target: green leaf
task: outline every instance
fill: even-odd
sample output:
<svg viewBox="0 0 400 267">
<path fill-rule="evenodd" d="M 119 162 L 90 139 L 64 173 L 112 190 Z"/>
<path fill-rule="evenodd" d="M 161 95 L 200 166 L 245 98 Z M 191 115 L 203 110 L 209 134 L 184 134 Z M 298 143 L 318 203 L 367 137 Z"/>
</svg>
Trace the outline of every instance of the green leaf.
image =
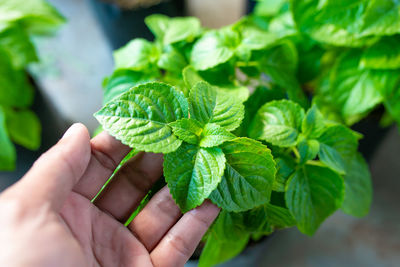
<svg viewBox="0 0 400 267">
<path fill-rule="evenodd" d="M 384 97 L 384 104 L 386 109 L 395 120 L 400 124 L 400 69 L 395 71 L 386 71 L 386 75 L 382 76 L 382 80 L 381 83 L 385 85 L 379 88 L 381 93 Z"/>
<path fill-rule="evenodd" d="M 0 51 L 0 105 L 16 107 L 21 108 L 25 108 L 31 105 L 33 101 L 33 94 L 34 92 L 32 86 L 28 82 L 26 74 L 24 70 L 17 70 L 13 67 L 9 57 L 1 48 Z"/>
<path fill-rule="evenodd" d="M 359 64 L 361 68 L 382 69 L 400 69 L 400 48 L 398 44 L 400 43 L 400 35 L 394 35 L 396 36 L 384 37 L 378 42 L 367 48 L 363 53 Z"/>
<path fill-rule="evenodd" d="M 182 41 L 191 42 L 201 33 L 201 25 L 199 19 L 192 17 L 182 17 L 170 18 L 164 15 L 159 14 L 155 14 L 149 16 L 144 19 L 146 24 L 156 37 L 157 39 L 162 40 L 163 44 L 167 45 L 175 43 Z"/>
<path fill-rule="evenodd" d="M 288 209 L 278 206 L 270 204 L 266 204 L 266 216 L 269 223 L 279 228 L 291 227 L 296 225 L 296 221 L 290 213 Z"/>
<path fill-rule="evenodd" d="M 302 125 L 302 133 L 308 138 L 318 138 L 322 133 L 325 127 L 325 124 L 323 116 L 319 110 L 318 109 L 316 105 L 313 105 L 307 112 L 303 120 Z"/>
<path fill-rule="evenodd" d="M 0 45 L 2 49 L 7 52 L 14 68 L 21 69 L 25 67 L 29 63 L 37 60 L 37 57 L 35 49 L 30 40 L 28 35 L 24 29 L 19 24 L 15 23 L 10 25 L 0 25 Z"/>
<path fill-rule="evenodd" d="M 199 263 L 199 267 L 208 267 L 214 266 L 235 257 L 237 255 L 244 249 L 247 244 L 249 240 L 250 235 L 245 232 L 240 230 L 235 224 L 235 218 L 232 218 L 233 214 L 223 211 L 222 210 L 217 219 L 211 228 L 207 237 L 207 241 L 205 246 L 200 257 Z"/>
<path fill-rule="evenodd" d="M 344 188 L 343 179 L 335 172 L 327 168 L 317 166 L 305 165 L 305 166 L 296 171 L 294 175 L 288 180 L 287 190 L 285 194 L 285 199 L 289 210 L 297 222 L 297 226 L 300 231 L 308 235 L 313 235 L 323 221 L 341 206 L 343 200 Z"/>
<path fill-rule="evenodd" d="M 94 115 L 102 125 L 105 130 L 125 144 L 138 150 L 157 153 L 168 153 L 176 150 L 183 143 L 173 133 L 169 123 L 180 119 L 188 117 L 188 105 L 187 101 L 181 92 L 177 91 L 174 87 L 161 83 L 148 83 L 131 88 L 129 91 L 117 97 L 107 104 L 99 111 Z"/>
<path fill-rule="evenodd" d="M 169 71 L 173 73 L 181 74 L 182 70 L 187 66 L 187 63 L 185 58 L 181 53 L 171 46 L 168 46 L 162 54 L 159 59 L 157 63 L 157 66 L 162 69 Z"/>
<path fill-rule="evenodd" d="M 334 170 L 340 173 L 345 174 L 345 163 L 348 159 L 352 157 L 357 150 L 358 142 L 358 138 L 351 130 L 346 127 L 342 125 L 333 125 L 335 126 L 328 127 L 318 139 L 320 145 L 320 149 L 318 154 L 321 161 Z"/>
<path fill-rule="evenodd" d="M 217 186 L 221 180 L 225 166 L 225 158 L 221 149 L 217 148 L 199 148 L 191 144 L 183 143 L 181 147 L 173 153 L 166 154 L 164 158 L 164 174 L 171 193 L 174 199 L 179 206 L 182 212 L 186 212 L 200 205 L 210 194 Z"/>
<path fill-rule="evenodd" d="M 114 53 L 115 69 L 130 69 L 136 71 L 147 71 L 153 68 L 153 66 L 157 61 L 160 53 L 155 45 L 144 39 L 138 38 L 131 41 L 123 47 L 115 51 Z"/>
<path fill-rule="evenodd" d="M 281 100 L 277 101 L 272 101 L 261 107 L 254 118 L 249 131 L 250 138 L 264 140 L 275 145 L 283 147 L 289 147 L 297 145 L 297 138 L 301 128 L 302 121 L 304 117 L 304 110 L 296 103 L 286 100 Z"/>
<path fill-rule="evenodd" d="M 273 184 L 273 191 L 281 192 L 285 192 L 286 183 L 289 178 L 294 172 L 297 164 L 296 163 L 292 157 L 286 156 L 282 156 L 275 159 L 277 171 L 275 180 Z"/>
<path fill-rule="evenodd" d="M 7 128 L 9 135 L 13 142 L 20 145 L 32 150 L 36 150 L 39 148 L 41 139 L 41 126 L 39 118 L 30 110 L 20 110 L 6 109 L 6 113 L 7 117 L 6 122 Z"/>
<path fill-rule="evenodd" d="M 239 38 L 238 34 L 234 31 L 228 28 L 226 28 L 216 31 L 211 31 L 203 35 L 195 44 L 192 51 L 191 56 L 191 63 L 193 67 L 197 70 L 205 70 L 209 69 L 226 62 L 234 56 L 234 52 L 236 48 L 239 44 Z"/>
<path fill-rule="evenodd" d="M 305 163 L 309 160 L 311 160 L 315 159 L 317 155 L 320 150 L 320 145 L 318 141 L 316 140 L 310 139 L 312 140 L 303 139 L 303 140 L 299 142 L 298 146 L 300 157 L 300 164 L 304 164 Z"/>
<path fill-rule="evenodd" d="M 47 1 L 39 0 L 31 0 L 27 1 L 23 0 L 0 0 L 0 22 L 11 22 L 18 21 L 23 24 L 23 28 L 27 29 L 29 33 L 37 34 L 41 34 L 50 32 L 65 22 L 65 19 L 59 14 L 55 8 L 50 5 Z"/>
<path fill-rule="evenodd" d="M 180 139 L 190 144 L 191 144 L 195 145 L 199 143 L 200 136 L 202 133 L 203 129 L 203 125 L 197 121 L 192 119 L 188 119 L 184 118 L 170 123 L 169 125 L 172 129 L 174 134 Z"/>
<path fill-rule="evenodd" d="M 205 125 L 200 137 L 201 138 L 199 144 L 200 147 L 212 147 L 220 145 L 227 141 L 231 140 L 235 138 L 235 136 L 228 131 L 223 127 L 222 127 L 217 124 L 213 123 L 209 123 Z"/>
<path fill-rule="evenodd" d="M 256 141 L 246 138 L 239 138 L 226 142 L 221 146 L 226 158 L 226 166 L 223 178 L 215 191 L 210 195 L 210 199 L 216 204 L 224 210 L 238 212 L 248 210 L 261 205 L 266 204 L 269 200 L 276 172 L 274 160 L 269 149 L 264 145 Z"/>
<path fill-rule="evenodd" d="M 274 1 L 266 0 L 257 0 L 257 3 L 255 7 L 254 14 L 261 16 L 272 16 L 277 15 L 282 8 L 288 1 L 289 0 L 272 0 Z"/>
<path fill-rule="evenodd" d="M 104 104 L 108 102 L 117 96 L 127 91 L 132 87 L 155 80 L 156 74 L 153 76 L 149 74 L 145 74 L 141 72 L 138 72 L 127 69 L 120 69 L 115 71 L 111 76 L 106 78 L 103 82 L 103 94 L 104 92 L 103 101 Z"/>
<path fill-rule="evenodd" d="M 233 98 L 227 95 L 217 92 L 217 90 L 206 82 L 198 82 L 190 91 L 189 97 L 190 107 L 190 112 L 191 118 L 195 119 L 204 124 L 211 123 L 217 124 L 225 128 L 226 130 L 231 131 L 238 127 L 243 119 L 244 115 L 244 107 L 240 99 Z"/>
<path fill-rule="evenodd" d="M 371 175 L 368 168 L 367 164 L 361 155 L 357 152 L 350 160 L 346 162 L 346 175 L 344 176 L 345 190 L 344 200 L 341 209 L 346 213 L 355 216 L 361 217 L 367 215 L 369 211 L 371 205 L 372 199 L 372 188 Z"/>
<path fill-rule="evenodd" d="M 6 126 L 6 120 L 5 115 L 1 106 L 0 107 L 0 148 L 1 146 L 0 153 L 0 170 L 6 171 L 10 171 L 14 169 L 15 168 L 16 152 L 14 147 L 10 139 L 9 138 Z"/>
</svg>

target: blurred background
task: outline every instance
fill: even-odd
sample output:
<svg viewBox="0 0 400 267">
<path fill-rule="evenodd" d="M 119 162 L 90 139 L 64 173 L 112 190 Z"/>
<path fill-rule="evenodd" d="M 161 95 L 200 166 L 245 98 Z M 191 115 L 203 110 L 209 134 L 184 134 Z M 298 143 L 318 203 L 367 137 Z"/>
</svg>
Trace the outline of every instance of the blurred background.
<svg viewBox="0 0 400 267">
<path fill-rule="evenodd" d="M 0 172 L 0 192 L 16 181 L 29 169 L 38 156 L 57 141 L 68 126 L 74 122 L 82 122 L 93 132 L 98 125 L 92 114 L 102 106 L 102 91 L 101 86 L 103 78 L 111 74 L 113 69 L 112 50 L 118 48 L 134 37 L 152 38 L 145 26 L 143 20 L 148 15 L 154 13 L 163 13 L 170 16 L 194 15 L 200 18 L 204 27 L 216 28 L 232 23 L 251 10 L 253 3 L 243 0 L 183 0 L 169 1 L 151 0 L 147 1 L 129 0 L 101 1 L 95 0 L 48 0 L 69 20 L 55 36 L 34 39 L 41 62 L 31 65 L 29 69 L 39 89 L 34 104 L 33 109 L 42 121 L 42 147 L 37 151 L 33 152 L 17 146 L 18 158 L 16 172 Z M 293 229 L 279 231 L 257 248 L 261 253 L 256 254 L 247 251 L 237 259 L 235 263 L 227 263 L 226 266 L 241 266 L 241 259 L 253 256 L 253 266 L 400 266 L 400 195 L 400 137 L 398 129 L 393 127 L 388 131 L 374 156 L 370 161 L 374 187 L 374 199 L 370 214 L 366 217 L 361 219 L 351 217 L 338 212 L 326 221 L 314 237 L 310 238 Z"/>
</svg>

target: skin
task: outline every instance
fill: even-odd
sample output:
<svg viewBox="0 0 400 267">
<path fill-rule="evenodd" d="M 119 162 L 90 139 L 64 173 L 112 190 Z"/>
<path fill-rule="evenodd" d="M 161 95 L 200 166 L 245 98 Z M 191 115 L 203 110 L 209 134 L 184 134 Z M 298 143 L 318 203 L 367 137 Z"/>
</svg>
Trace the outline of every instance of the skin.
<svg viewBox="0 0 400 267">
<path fill-rule="evenodd" d="M 74 124 L 57 144 L 39 158 L 28 173 L 18 182 L 0 195 L 0 266 L 42 266 L 141 266 L 183 266 L 192 254 L 202 237 L 219 213 L 219 209 L 209 201 L 204 202 L 201 206 L 182 215 L 166 187 L 159 191 L 127 228 L 123 224 L 151 187 L 162 175 L 162 155 L 149 153 L 140 154 L 126 163 L 93 204 L 91 201 L 130 149 L 104 132 L 91 140 L 87 129 L 81 124 Z"/>
</svg>

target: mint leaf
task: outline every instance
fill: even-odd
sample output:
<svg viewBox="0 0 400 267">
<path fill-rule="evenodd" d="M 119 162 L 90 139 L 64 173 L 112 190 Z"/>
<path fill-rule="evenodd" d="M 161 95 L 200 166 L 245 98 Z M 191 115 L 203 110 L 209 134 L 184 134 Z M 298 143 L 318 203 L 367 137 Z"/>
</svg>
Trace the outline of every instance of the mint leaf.
<svg viewBox="0 0 400 267">
<path fill-rule="evenodd" d="M 0 45 L 2 49 L 7 52 L 12 62 L 13 67 L 17 69 L 21 69 L 25 67 L 29 63 L 37 60 L 37 57 L 35 49 L 32 44 L 26 31 L 18 24 L 14 23 L 15 24 L 6 24 L 0 26 Z"/>
<path fill-rule="evenodd" d="M 217 124 L 213 123 L 209 123 L 205 125 L 200 137 L 201 137 L 199 144 L 200 147 L 212 147 L 220 145 L 225 142 L 231 140 L 235 138 L 235 136 L 228 131 L 223 127 L 222 127 Z"/>
<path fill-rule="evenodd" d="M 202 203 L 218 185 L 221 180 L 225 166 L 225 158 L 221 149 L 217 148 L 200 148 L 191 144 L 183 143 L 182 146 L 172 153 L 166 154 L 164 158 L 164 174 L 172 196 L 183 212 L 189 211 Z"/>
<path fill-rule="evenodd" d="M 317 155 L 320 150 L 320 145 L 318 141 L 316 140 L 310 139 L 312 140 L 303 139 L 303 140 L 299 142 L 298 146 L 300 157 L 300 164 L 304 164 L 305 163 L 309 160 L 311 160 L 315 159 Z"/>
<path fill-rule="evenodd" d="M 217 219 L 210 229 L 207 237 L 207 241 L 199 260 L 199 267 L 211 267 L 235 257 L 237 255 L 244 249 L 248 242 L 250 235 L 240 229 L 237 225 L 236 218 L 233 218 L 234 214 L 225 211 L 221 211 Z"/>
<path fill-rule="evenodd" d="M 238 33 L 228 28 L 227 28 L 216 31 L 211 31 L 205 34 L 196 42 L 193 48 L 191 55 L 191 63 L 193 67 L 197 70 L 206 70 L 214 67 L 218 65 L 226 62 L 231 59 L 234 55 L 235 50 L 240 41 Z"/>
<path fill-rule="evenodd" d="M 320 145 L 320 149 L 318 154 L 321 161 L 334 170 L 340 173 L 344 174 L 346 169 L 345 164 L 346 161 L 353 156 L 353 154 L 357 151 L 358 141 L 357 137 L 351 130 L 346 127 L 342 125 L 333 125 L 335 126 L 328 127 L 318 139 Z"/>
<path fill-rule="evenodd" d="M 303 120 L 302 125 L 302 133 L 308 138 L 318 138 L 322 133 L 325 127 L 325 124 L 323 116 L 319 110 L 318 109 L 316 105 L 313 105 L 307 112 Z"/>
<path fill-rule="evenodd" d="M 189 97 L 190 107 L 190 112 L 191 118 L 195 119 L 204 124 L 211 123 L 217 124 L 225 128 L 226 130 L 231 131 L 237 128 L 240 124 L 244 115 L 244 106 L 240 100 L 233 98 L 228 95 L 223 95 L 222 93 L 218 93 L 217 90 L 206 82 L 198 82 L 190 91 Z"/>
<path fill-rule="evenodd" d="M 376 43 L 369 47 L 363 52 L 359 65 L 364 68 L 381 69 L 400 69 L 400 48 L 398 45 L 400 42 L 400 35 L 394 35 L 396 36 L 384 37 Z"/>
<path fill-rule="evenodd" d="M 335 172 L 327 168 L 317 166 L 305 165 L 305 166 L 296 171 L 293 176 L 289 179 L 285 195 L 285 199 L 290 212 L 296 220 L 298 229 L 302 232 L 308 235 L 313 235 L 323 221 L 341 206 L 343 200 L 344 186 L 343 179 Z"/>
<path fill-rule="evenodd" d="M 169 125 L 172 129 L 174 134 L 180 139 L 190 144 L 191 144 L 195 145 L 199 143 L 200 136 L 202 133 L 203 129 L 203 125 L 197 121 L 192 119 L 188 119 L 184 118 L 171 123 Z"/>
<path fill-rule="evenodd" d="M 292 157 L 286 156 L 276 157 L 275 159 L 277 171 L 275 180 L 273 184 L 273 191 L 281 192 L 285 192 L 286 183 L 289 178 L 294 172 L 297 164 L 296 163 Z"/>
<path fill-rule="evenodd" d="M 346 162 L 346 174 L 344 177 L 345 189 L 344 200 L 341 209 L 346 213 L 355 216 L 361 217 L 367 215 L 369 211 L 372 200 L 372 188 L 371 175 L 369 171 L 367 163 L 365 161 L 359 153 L 356 153 L 353 157 Z"/>
<path fill-rule="evenodd" d="M 8 136 L 6 125 L 6 120 L 5 115 L 1 106 L 0 107 L 0 148 L 1 146 L 0 153 L 0 170 L 9 171 L 13 170 L 15 168 L 16 152 L 14 147 Z"/>
<path fill-rule="evenodd" d="M 41 127 L 39 119 L 32 111 L 28 110 L 15 110 L 11 109 L 5 109 L 7 118 L 6 121 L 7 129 L 10 137 L 15 143 L 25 147 L 32 150 L 35 150 L 39 148 L 41 139 Z"/>
<path fill-rule="evenodd" d="M 290 213 L 288 209 L 278 206 L 270 204 L 265 205 L 266 211 L 266 217 L 269 223 L 274 226 L 280 228 L 284 228 L 294 226 L 296 225 L 296 221 Z"/>
<path fill-rule="evenodd" d="M 301 128 L 302 121 L 304 117 L 304 110 L 296 103 L 286 100 L 280 100 L 278 101 L 272 101 L 261 107 L 254 118 L 249 130 L 250 137 L 257 139 L 264 140 L 275 145 L 283 147 L 289 147 L 297 145 L 297 138 Z"/>
<path fill-rule="evenodd" d="M 162 40 L 164 36 L 167 31 L 169 24 L 171 18 L 167 16 L 160 14 L 152 14 L 154 15 L 147 16 L 145 19 L 145 23 L 147 26 L 155 36 L 158 39 Z"/>
<path fill-rule="evenodd" d="M 159 83 L 146 83 L 132 88 L 128 91 L 116 97 L 99 111 L 94 115 L 102 125 L 105 130 L 125 144 L 138 150 L 157 153 L 168 153 L 176 150 L 183 143 L 173 133 L 169 123 L 180 119 L 188 117 L 188 104 L 183 94 L 167 84 Z"/>
<path fill-rule="evenodd" d="M 223 178 L 215 191 L 211 192 L 210 199 L 224 210 L 238 212 L 248 210 L 261 205 L 265 204 L 269 201 L 276 170 L 274 161 L 270 151 L 267 147 L 256 141 L 246 138 L 238 138 L 231 141 L 225 142 L 221 147 L 226 158 L 226 166 Z"/>
<path fill-rule="evenodd" d="M 187 63 L 185 58 L 181 53 L 171 46 L 167 46 L 157 62 L 157 66 L 162 69 L 169 71 L 173 73 L 181 74 L 182 70 L 186 67 Z"/>
<path fill-rule="evenodd" d="M 155 45 L 148 41 L 147 40 L 138 38 L 131 41 L 123 47 L 115 51 L 114 53 L 115 69 L 130 69 L 136 71 L 147 71 L 153 68 L 153 64 L 155 64 L 159 57 L 159 52 Z"/>
</svg>

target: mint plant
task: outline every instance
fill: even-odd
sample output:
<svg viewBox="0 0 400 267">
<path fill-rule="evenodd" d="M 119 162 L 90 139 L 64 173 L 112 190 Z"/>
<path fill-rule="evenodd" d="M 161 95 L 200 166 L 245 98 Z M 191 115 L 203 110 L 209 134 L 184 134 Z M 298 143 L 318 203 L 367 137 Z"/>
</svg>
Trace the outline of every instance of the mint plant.
<svg viewBox="0 0 400 267">
<path fill-rule="evenodd" d="M 244 249 L 250 239 L 256 240 L 279 229 L 296 226 L 304 234 L 313 235 L 325 219 L 339 209 L 354 216 L 363 216 L 368 213 L 372 195 L 371 181 L 367 163 L 357 151 L 360 135 L 349 128 L 339 113 L 320 105 L 322 96 L 310 89 L 309 78 L 318 76 L 313 59 L 320 55 L 320 45 L 313 55 L 297 53 L 303 44 L 297 40 L 300 36 L 313 47 L 315 42 L 300 34 L 293 25 L 285 23 L 291 19 L 287 1 L 264 2 L 257 7 L 256 12 L 268 11 L 269 16 L 251 15 L 234 24 L 218 30 L 203 29 L 196 18 L 170 18 L 160 15 L 153 15 L 145 19 L 155 38 L 153 42 L 137 38 L 115 52 L 116 69 L 112 75 L 104 80 L 104 107 L 95 114 L 103 129 L 136 151 L 164 153 L 164 176 L 171 193 L 183 213 L 200 205 L 207 198 L 221 208 L 220 215 L 204 238 L 205 246 L 199 261 L 199 266 L 212 266 L 234 257 Z M 273 18 L 282 11 L 282 17 Z"/>
<path fill-rule="evenodd" d="M 38 60 L 35 49 L 30 39 L 34 35 L 49 34 L 65 21 L 63 17 L 51 6 L 45 0 L 31 0 L 27 1 L 19 0 L 0 0 L 0 148 L 0 170 L 13 170 L 15 167 L 16 153 L 13 142 L 32 150 L 36 150 L 40 145 L 40 137 L 41 127 L 40 122 L 36 115 L 29 108 L 33 102 L 34 94 L 34 90 L 28 79 L 25 69 L 29 63 L 36 61 Z"/>
</svg>

